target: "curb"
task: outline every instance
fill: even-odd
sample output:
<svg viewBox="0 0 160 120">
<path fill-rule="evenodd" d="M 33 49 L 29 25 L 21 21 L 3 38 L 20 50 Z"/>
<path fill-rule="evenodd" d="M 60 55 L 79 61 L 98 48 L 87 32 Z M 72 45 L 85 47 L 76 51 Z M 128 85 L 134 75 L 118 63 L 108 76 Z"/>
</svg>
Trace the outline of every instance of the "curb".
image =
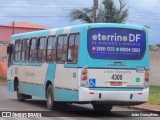
<svg viewBox="0 0 160 120">
<path fill-rule="evenodd" d="M 143 107 L 133 106 L 129 106 L 128 109 L 132 109 L 145 111 L 151 111 L 155 112 L 160 113 L 160 110 L 152 109 Z"/>
</svg>

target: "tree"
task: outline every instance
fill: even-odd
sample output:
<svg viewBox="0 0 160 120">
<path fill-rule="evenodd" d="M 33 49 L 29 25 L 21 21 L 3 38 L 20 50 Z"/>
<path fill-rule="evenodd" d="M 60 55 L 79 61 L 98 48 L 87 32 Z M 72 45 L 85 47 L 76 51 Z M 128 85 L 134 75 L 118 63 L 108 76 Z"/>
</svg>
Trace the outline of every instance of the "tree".
<svg viewBox="0 0 160 120">
<path fill-rule="evenodd" d="M 102 3 L 102 4 L 98 11 L 97 20 L 96 22 L 101 23 L 121 23 L 125 22 L 125 21 L 128 16 L 128 8 L 125 8 L 126 4 L 126 0 L 119 0 L 119 6 L 118 8 L 116 4 L 115 6 L 114 0 L 104 0 Z M 73 21 L 78 20 L 82 21 L 84 23 L 93 23 L 93 9 L 91 8 L 84 8 L 82 9 L 73 9 L 70 13 L 69 15 L 71 16 L 71 20 Z"/>
</svg>

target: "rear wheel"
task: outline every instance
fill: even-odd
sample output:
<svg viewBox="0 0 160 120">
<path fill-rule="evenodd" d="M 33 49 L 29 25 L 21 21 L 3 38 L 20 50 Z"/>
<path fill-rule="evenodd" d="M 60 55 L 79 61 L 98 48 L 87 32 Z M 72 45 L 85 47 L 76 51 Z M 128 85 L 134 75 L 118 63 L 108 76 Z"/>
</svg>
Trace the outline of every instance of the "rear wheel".
<svg viewBox="0 0 160 120">
<path fill-rule="evenodd" d="M 51 110 L 53 109 L 53 88 L 51 84 L 50 84 L 47 89 L 47 107 L 50 111 Z"/>
<path fill-rule="evenodd" d="M 93 105 L 93 109 L 96 111 L 111 111 L 113 106 L 114 105 L 102 104 L 98 104 L 94 103 Z"/>
<path fill-rule="evenodd" d="M 17 89 L 17 97 L 18 101 L 25 101 L 25 96 L 24 95 L 20 93 L 19 86 L 19 82 L 17 85 L 16 91 Z"/>
<path fill-rule="evenodd" d="M 66 105 L 66 103 L 64 102 L 55 102 L 54 99 L 53 89 L 52 84 L 50 84 L 47 89 L 47 108 L 50 110 L 58 110 L 65 109 Z"/>
</svg>

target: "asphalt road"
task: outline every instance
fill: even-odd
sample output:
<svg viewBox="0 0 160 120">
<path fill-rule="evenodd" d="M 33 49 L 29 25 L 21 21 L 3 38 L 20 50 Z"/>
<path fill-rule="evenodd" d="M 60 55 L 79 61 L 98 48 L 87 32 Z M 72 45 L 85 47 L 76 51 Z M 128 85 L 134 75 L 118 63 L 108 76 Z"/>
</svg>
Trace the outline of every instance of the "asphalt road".
<svg viewBox="0 0 160 120">
<path fill-rule="evenodd" d="M 51 111 L 47 110 L 45 100 L 38 98 L 35 97 L 31 100 L 27 100 L 24 102 L 20 102 L 16 100 L 16 93 L 10 92 L 7 91 L 7 89 L 6 85 L 1 85 L 0 83 L 0 111 L 46 111 L 44 114 L 48 116 L 55 116 L 54 119 L 61 120 L 78 119 L 83 119 L 82 117 L 86 118 L 84 119 L 94 120 L 98 120 L 100 116 L 102 120 L 103 119 L 107 119 L 105 117 L 109 118 L 112 120 L 121 120 L 128 119 L 128 113 L 125 111 L 131 111 L 134 113 L 139 112 L 136 110 L 130 109 L 123 107 L 121 107 L 117 106 L 113 107 L 112 111 L 108 113 L 100 112 L 94 112 L 91 105 L 89 104 L 82 105 L 72 104 L 67 105 L 67 107 L 65 111 Z M 44 118 L 43 119 L 48 120 L 53 119 L 52 117 L 47 117 L 49 118 Z M 2 119 L 3 120 L 10 120 L 10 118 L 0 118 L 0 120 Z M 136 119 L 143 120 L 143 118 L 141 117 L 136 117 Z M 42 118 L 33 118 L 36 120 L 42 119 Z M 134 116 L 129 118 L 135 120 Z M 153 119 L 157 120 L 157 118 L 150 118 L 148 119 Z M 19 118 L 15 118 L 13 119 L 19 120 Z M 27 120 L 30 118 L 24 118 Z M 124 117 L 119 117 L 119 116 L 123 116 Z M 99 117 L 94 117 L 97 116 Z M 113 116 L 115 117 L 110 117 Z"/>
</svg>

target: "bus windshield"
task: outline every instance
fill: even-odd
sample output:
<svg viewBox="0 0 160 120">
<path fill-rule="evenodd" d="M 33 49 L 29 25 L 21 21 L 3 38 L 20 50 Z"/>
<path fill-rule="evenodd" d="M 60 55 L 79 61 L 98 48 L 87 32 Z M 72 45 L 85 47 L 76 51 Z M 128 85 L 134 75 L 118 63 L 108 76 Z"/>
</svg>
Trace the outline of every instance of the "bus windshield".
<svg viewBox="0 0 160 120">
<path fill-rule="evenodd" d="M 118 60 L 139 60 L 143 59 L 146 49 L 146 36 L 145 31 L 141 30 L 130 29 L 124 28 L 92 28 L 94 29 L 89 29 L 88 34 L 88 51 L 91 58 L 96 59 L 101 59 Z"/>
</svg>

